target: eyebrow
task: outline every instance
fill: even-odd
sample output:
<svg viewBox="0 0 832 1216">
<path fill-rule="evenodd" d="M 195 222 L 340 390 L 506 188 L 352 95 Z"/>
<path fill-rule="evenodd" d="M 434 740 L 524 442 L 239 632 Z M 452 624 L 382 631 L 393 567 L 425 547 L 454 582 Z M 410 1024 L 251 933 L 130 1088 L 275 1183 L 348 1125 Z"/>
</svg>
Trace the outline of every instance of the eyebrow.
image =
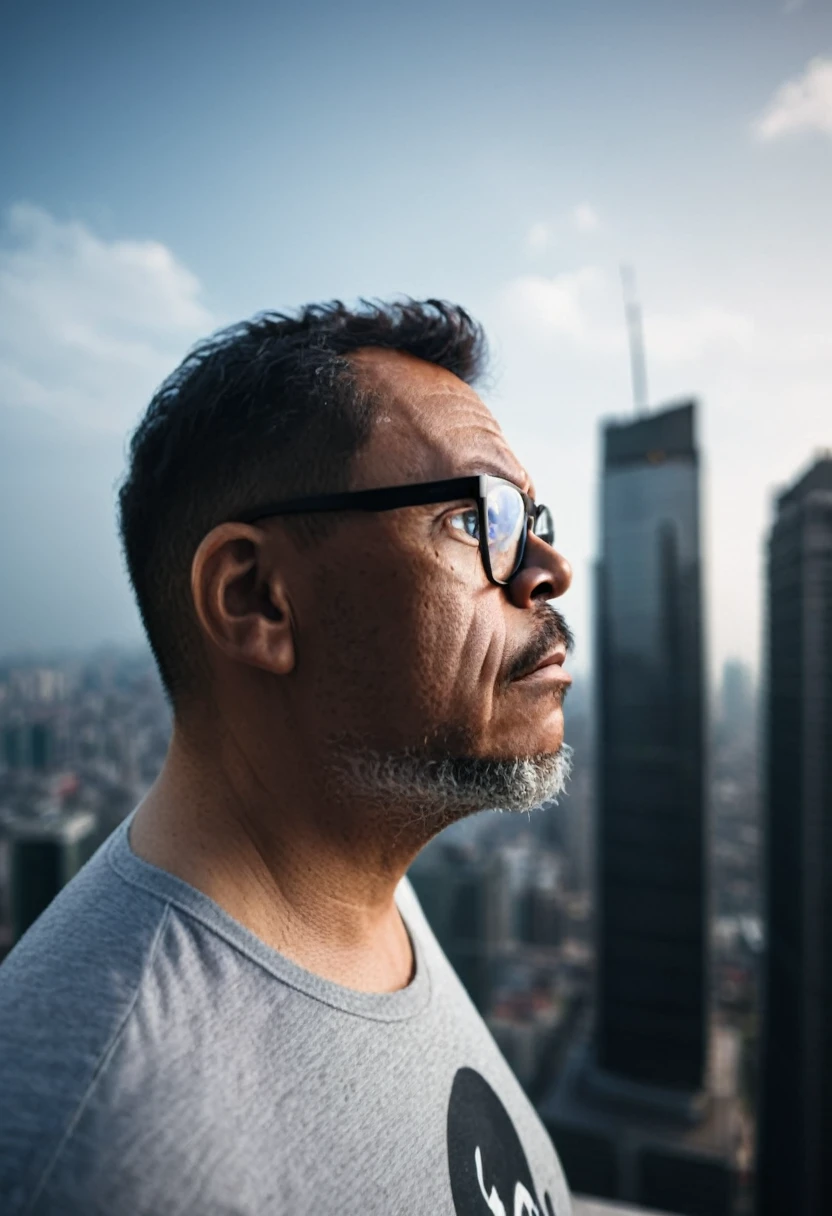
<svg viewBox="0 0 832 1216">
<path fill-rule="evenodd" d="M 509 472 L 507 468 L 495 462 L 487 461 L 478 463 L 476 468 L 472 470 L 472 475 L 477 475 L 484 473 L 501 478 L 522 489 L 523 485 L 522 479 L 516 478 L 516 469 L 514 473 Z M 534 483 L 529 479 L 529 492 L 531 497 L 535 497 L 530 493 Z"/>
</svg>

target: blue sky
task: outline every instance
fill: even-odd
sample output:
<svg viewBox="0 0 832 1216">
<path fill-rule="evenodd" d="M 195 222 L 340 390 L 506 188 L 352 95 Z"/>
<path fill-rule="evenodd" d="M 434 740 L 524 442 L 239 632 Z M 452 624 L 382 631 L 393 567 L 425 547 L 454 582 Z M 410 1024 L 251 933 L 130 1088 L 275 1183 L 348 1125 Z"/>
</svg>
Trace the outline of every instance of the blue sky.
<svg viewBox="0 0 832 1216">
<path fill-rule="evenodd" d="M 561 543 L 576 565 L 575 585 L 566 604 L 579 636 L 578 665 L 588 661 L 591 562 L 595 546 L 598 420 L 629 409 L 629 376 L 618 277 L 621 260 L 635 264 L 644 310 L 651 401 L 700 395 L 705 458 L 707 583 L 711 663 L 735 654 L 756 662 L 759 646 L 762 541 L 773 487 L 792 477 L 819 446 L 832 446 L 832 239 L 832 0 L 585 0 L 583 4 L 466 2 L 292 6 L 279 3 L 30 3 L 5 5 L 0 70 L 0 165 L 0 507 L 7 522 L 1 540 L 0 651 L 136 638 L 139 631 L 115 544 L 112 499 L 127 433 L 158 380 L 201 332 L 254 311 L 336 296 L 441 295 L 461 301 L 488 325 L 495 373 L 485 395 L 556 513 Z"/>
</svg>

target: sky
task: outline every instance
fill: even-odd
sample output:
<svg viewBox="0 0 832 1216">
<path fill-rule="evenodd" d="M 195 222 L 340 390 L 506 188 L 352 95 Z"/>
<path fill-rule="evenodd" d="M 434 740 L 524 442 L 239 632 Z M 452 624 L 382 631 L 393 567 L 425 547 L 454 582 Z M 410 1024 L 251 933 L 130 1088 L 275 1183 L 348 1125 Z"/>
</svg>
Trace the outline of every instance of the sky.
<svg viewBox="0 0 832 1216">
<path fill-rule="evenodd" d="M 776 489 L 793 480 L 832 436 L 832 0 L 478 0 L 292 5 L 275 0 L 147 0 L 142 4 L 3 0 L 0 76 L 0 654 L 137 641 L 141 634 L 116 540 L 114 500 L 128 436 L 157 384 L 200 335 L 258 310 L 338 297 L 441 296 L 461 303 L 487 326 L 493 362 L 483 394 L 555 516 L 558 544 L 574 564 L 574 584 L 562 605 L 577 635 L 576 668 L 591 660 L 591 570 L 597 547 L 599 428 L 603 419 L 633 410 L 619 267 L 633 265 L 643 308 L 650 406 L 697 396 L 703 462 L 706 613 L 711 674 L 730 656 L 759 665 L 765 539 Z"/>
</svg>

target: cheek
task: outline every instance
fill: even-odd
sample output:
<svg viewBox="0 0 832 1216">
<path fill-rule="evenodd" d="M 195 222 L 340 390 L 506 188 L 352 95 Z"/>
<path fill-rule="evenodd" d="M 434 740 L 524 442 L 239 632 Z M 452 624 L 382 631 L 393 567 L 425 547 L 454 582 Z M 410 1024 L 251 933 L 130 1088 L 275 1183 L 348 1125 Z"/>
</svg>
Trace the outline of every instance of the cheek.
<svg viewBox="0 0 832 1216">
<path fill-rule="evenodd" d="M 439 713 L 454 691 L 469 675 L 464 658 L 467 638 L 470 632 L 470 607 L 457 598 L 431 590 L 422 600 L 410 623 L 410 632 L 415 646 L 416 670 L 426 698 L 433 702 L 435 711 Z"/>
<path fill-rule="evenodd" d="M 393 562 L 388 554 L 353 548 L 349 563 L 337 561 L 317 570 L 308 600 L 299 606 L 299 691 L 310 719 L 329 731 L 355 731 L 392 744 L 416 742 L 437 727 L 458 726 L 479 736 L 486 732 L 494 714 L 494 693 L 505 658 L 505 622 L 499 595 L 473 572 L 444 565 L 436 553 L 415 551 L 415 547 Z"/>
<path fill-rule="evenodd" d="M 298 693 L 304 704 L 304 716 L 324 723 L 323 730 L 355 732 L 389 744 L 408 743 L 428 729 L 438 699 L 434 671 L 437 661 L 446 673 L 455 666 L 439 598 L 432 592 L 427 596 L 404 562 L 373 561 L 368 557 L 345 566 L 318 570 L 310 598 L 298 610 Z"/>
<path fill-rule="evenodd" d="M 505 629 L 503 617 L 489 592 L 462 586 L 453 580 L 448 580 L 441 593 L 425 596 L 420 615 L 413 623 L 414 636 L 418 638 L 419 670 L 421 674 L 421 699 L 432 722 L 443 724 L 457 724 L 478 733 L 492 716 L 494 693 L 504 659 Z"/>
</svg>

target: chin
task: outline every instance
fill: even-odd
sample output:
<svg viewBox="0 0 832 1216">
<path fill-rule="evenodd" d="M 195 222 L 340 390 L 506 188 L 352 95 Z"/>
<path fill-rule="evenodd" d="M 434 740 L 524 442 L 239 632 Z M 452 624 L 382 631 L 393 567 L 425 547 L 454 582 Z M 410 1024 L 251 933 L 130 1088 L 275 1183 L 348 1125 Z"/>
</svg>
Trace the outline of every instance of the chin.
<svg viewBox="0 0 832 1216">
<path fill-rule="evenodd" d="M 564 723 L 562 710 L 558 707 L 543 718 L 532 719 L 524 726 L 519 726 L 515 721 L 507 731 L 494 733 L 488 751 L 489 755 L 507 758 L 532 756 L 555 755 L 562 750 L 564 739 Z"/>
</svg>

